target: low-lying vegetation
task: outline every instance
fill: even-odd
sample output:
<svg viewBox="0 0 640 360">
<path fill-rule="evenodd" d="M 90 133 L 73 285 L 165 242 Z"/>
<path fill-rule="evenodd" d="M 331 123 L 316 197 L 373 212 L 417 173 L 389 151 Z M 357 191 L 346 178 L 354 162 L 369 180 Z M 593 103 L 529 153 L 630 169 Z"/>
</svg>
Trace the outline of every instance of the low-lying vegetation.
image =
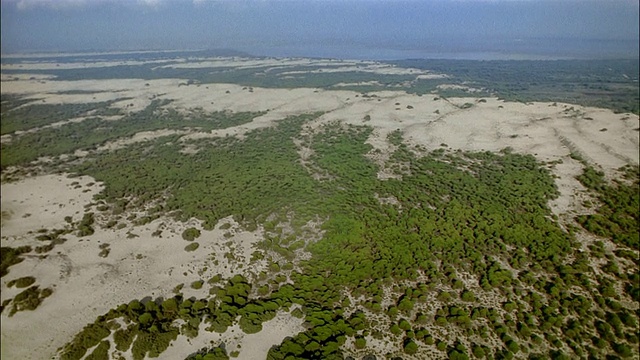
<svg viewBox="0 0 640 360">
<path fill-rule="evenodd" d="M 2 310 L 10 306 L 9 316 L 13 316 L 20 311 L 34 311 L 41 304 L 44 299 L 50 296 L 53 292 L 53 290 L 49 288 L 41 289 L 36 284 L 19 293 L 12 299 L 8 299 L 2 303 Z"/>
<path fill-rule="evenodd" d="M 100 198 L 113 207 L 136 209 L 163 199 L 150 214 L 171 214 L 185 220 L 195 217 L 212 229 L 222 217 L 232 216 L 248 230 L 265 223 L 277 238 L 269 240 L 282 261 L 269 266 L 271 275 L 250 281 L 237 275 L 223 287 L 211 283 L 210 298 L 185 299 L 178 295 L 170 299 L 124 304 L 97 319 L 60 351 L 64 359 L 78 359 L 113 332 L 117 350 L 131 350 L 135 359 L 158 355 L 178 336 L 197 337 L 200 322 L 207 322 L 209 331 L 223 332 L 236 321 L 245 333 L 261 332 L 262 323 L 297 304 L 301 306 L 294 314 L 305 318 L 306 330 L 270 349 L 268 358 L 336 359 L 366 350 L 369 339 L 389 341 L 399 350 L 393 355 L 439 352 L 451 357 L 476 356 L 510 357 L 523 353 L 533 357 L 624 356 L 635 353 L 631 345 L 637 343 L 635 311 L 624 304 L 635 302 L 637 272 L 626 273 L 613 253 L 602 277 L 575 240 L 574 228 L 564 231 L 551 215 L 547 205 L 558 193 L 550 173 L 531 156 L 508 151 L 472 153 L 439 150 L 425 154 L 404 144 L 399 133 L 392 140 L 397 146 L 387 165 L 397 171 L 398 179 L 378 180 L 378 166 L 366 158 L 370 128 L 330 124 L 303 136 L 300 127 L 314 116 L 301 116 L 281 121 L 277 127 L 251 131 L 243 140 L 227 138 L 200 141 L 197 154 L 180 154 L 174 138 L 169 137 L 141 146 L 135 145 L 85 161 L 73 169 L 104 182 L 106 187 Z M 633 224 L 620 226 L 637 199 L 613 214 L 604 207 L 597 213 L 618 225 L 616 242 L 633 254 Z M 313 148 L 312 165 L 330 176 L 318 181 L 297 160 L 294 138 Z M 305 244 L 300 229 L 311 217 L 325 218 L 323 239 Z M 623 198 L 624 185 L 606 186 L 600 176 L 593 188 L 603 191 L 603 204 L 612 203 L 607 198 Z M 303 262 L 285 254 L 300 245 L 313 255 Z M 276 228 L 285 221 L 293 230 L 293 238 L 278 238 Z M 626 283 L 624 295 L 615 291 L 614 282 Z M 126 327 L 115 330 L 115 318 L 125 319 Z M 198 234 L 188 230 L 182 236 L 193 241 Z M 396 203 L 381 203 L 378 198 L 396 198 Z M 354 350 L 343 346 L 349 340 L 354 342 Z M 190 286 L 199 289 L 205 282 L 199 281 Z M 588 168 L 582 181 L 593 176 Z M 175 326 L 174 319 L 181 319 L 182 326 Z"/>
</svg>

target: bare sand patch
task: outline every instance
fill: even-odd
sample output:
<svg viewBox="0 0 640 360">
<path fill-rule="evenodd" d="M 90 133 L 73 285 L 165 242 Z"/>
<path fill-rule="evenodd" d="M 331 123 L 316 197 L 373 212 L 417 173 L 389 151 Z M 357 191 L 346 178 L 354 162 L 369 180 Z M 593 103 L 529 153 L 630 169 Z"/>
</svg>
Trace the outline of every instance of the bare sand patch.
<svg viewBox="0 0 640 360">
<path fill-rule="evenodd" d="M 416 80 L 427 80 L 440 79 L 449 78 L 449 76 L 445 74 L 429 73 L 425 74 L 423 74 L 416 76 Z"/>
<path fill-rule="evenodd" d="M 347 66 L 309 70 L 294 70 L 279 73 L 284 76 L 287 75 L 312 74 L 323 73 L 340 73 L 359 72 L 363 72 L 384 75 L 425 75 L 431 73 L 428 71 L 412 68 L 403 68 L 388 64 L 372 63 L 367 63 L 363 64 L 359 64 L 354 66 Z"/>
<path fill-rule="evenodd" d="M 417 75 L 416 79 L 438 79 L 446 77 L 446 75 L 440 74 L 435 74 L 429 71 L 412 68 L 404 68 L 389 64 L 385 64 L 373 61 L 340 60 L 332 59 L 281 58 L 283 59 L 267 58 L 218 57 L 214 58 L 199 58 L 194 61 L 163 65 L 158 68 L 219 68 L 242 69 L 260 69 L 264 68 L 265 73 L 275 70 L 304 67 L 323 67 L 319 69 L 299 70 L 292 70 L 278 74 L 283 76 L 316 73 L 357 72 L 366 72 L 384 75 Z"/>
<path fill-rule="evenodd" d="M 242 347 L 238 357 L 239 360 L 248 360 L 261 359 L 265 357 L 271 347 L 275 345 L 279 345 L 287 336 L 292 336 L 305 330 L 303 326 L 303 319 L 294 318 L 290 313 L 278 312 L 277 316 L 273 319 L 267 322 L 263 323 L 263 329 L 260 333 L 244 335 L 241 343 Z"/>
<path fill-rule="evenodd" d="M 205 323 L 201 324 L 199 331 L 199 336 L 193 339 L 189 339 L 181 336 L 161 355 L 161 358 L 170 359 L 183 359 L 194 352 L 205 347 L 217 346 L 223 343 L 228 354 L 237 351 L 237 360 L 253 360 L 264 359 L 271 346 L 280 344 L 286 336 L 292 336 L 304 330 L 302 324 L 304 320 L 293 317 L 290 313 L 279 311 L 275 318 L 263 323 L 263 329 L 259 333 L 253 334 L 245 334 L 237 324 L 228 328 L 226 332 L 221 334 L 213 332 L 207 332 Z"/>
<path fill-rule="evenodd" d="M 223 68 L 246 69 L 259 69 L 264 68 L 265 72 L 293 67 L 324 66 L 353 65 L 359 63 L 358 61 L 322 59 L 296 58 L 256 58 L 234 57 L 215 57 L 211 58 L 197 58 L 191 59 L 192 61 L 175 64 L 171 64 L 160 66 L 163 68 Z"/>
<path fill-rule="evenodd" d="M 68 57 L 89 56 L 112 55 L 118 55 L 160 53 L 168 54 L 180 52 L 189 52 L 190 50 L 139 50 L 135 51 L 107 51 L 85 52 L 50 52 L 38 53 L 36 52 L 20 53 L 3 54 L 2 58 L 23 59 L 51 58 L 53 57 L 64 58 Z M 194 51 L 199 51 L 197 50 L 191 50 Z"/>
<path fill-rule="evenodd" d="M 190 131 L 181 131 L 177 130 L 161 129 L 162 130 L 147 131 L 139 132 L 128 138 L 119 139 L 114 141 L 109 142 L 97 148 L 98 151 L 113 151 L 127 146 L 133 144 L 140 142 L 144 142 L 163 137 L 173 135 L 183 135 L 193 133 Z"/>
<path fill-rule="evenodd" d="M 341 87 L 360 86 L 384 86 L 378 81 L 365 81 L 361 82 L 347 83 L 343 82 L 332 85 L 332 87 L 337 87 L 337 88 Z"/>
<path fill-rule="evenodd" d="M 474 93 L 475 92 L 480 92 L 483 90 L 481 89 L 475 88 L 464 85 L 454 84 L 440 84 L 436 86 L 437 89 L 446 90 L 462 90 L 462 91 Z"/>
<path fill-rule="evenodd" d="M 28 257 L 21 263 L 13 266 L 5 279 L 9 280 L 25 276 L 34 276 L 41 288 L 51 287 L 55 291 L 34 311 L 17 312 L 12 318 L 2 313 L 2 358 L 49 358 L 87 324 L 93 322 L 97 316 L 122 303 L 146 297 L 171 297 L 177 285 L 184 284 L 183 292 L 186 297 L 194 296 L 199 298 L 208 296 L 207 288 L 193 289 L 188 285 L 197 280 L 207 280 L 219 273 L 226 279 L 239 272 L 250 278 L 267 267 L 265 259 L 248 264 L 254 244 L 262 240 L 261 229 L 254 232 L 241 231 L 231 218 L 221 221 L 232 225 L 231 230 L 216 229 L 203 232 L 196 241 L 200 244 L 198 249 L 188 252 L 183 248 L 190 243 L 183 240 L 180 233 L 189 226 L 199 226 L 198 222 L 177 223 L 170 219 L 158 219 L 144 226 L 128 226 L 118 230 L 97 228 L 92 236 L 79 238 L 73 234 L 63 235 L 68 241 L 55 247 L 46 258 Z M 93 180 L 88 177 L 70 179 L 63 176 L 47 175 L 22 180 L 16 183 L 2 184 L 2 210 L 10 212 L 11 218 L 3 219 L 2 246 L 34 245 L 38 243 L 30 232 L 43 228 L 65 228 L 64 216 L 72 216 L 75 221 L 79 220 L 86 210 L 96 211 L 84 207 L 101 188 L 99 184 L 89 185 Z M 2 289 L 2 301 L 16 295 L 15 289 L 7 289 L 3 280 Z M 106 258 L 99 255 L 101 244 L 108 244 L 109 253 Z M 233 253 L 233 260 L 229 259 L 226 253 Z M 39 337 L 30 336 L 37 332 Z"/>
<path fill-rule="evenodd" d="M 7 144 L 11 142 L 12 140 L 12 135 L 10 134 L 6 134 L 1 136 L 0 137 L 0 143 L 3 144 Z"/>
<path fill-rule="evenodd" d="M 10 214 L 10 219 L 2 222 L 2 238 L 23 236 L 29 231 L 41 229 L 63 228 L 66 223 L 63 217 L 68 216 L 76 217 L 84 212 L 84 205 L 90 202 L 94 194 L 102 190 L 102 185 L 95 182 L 92 178 L 87 176 L 72 178 L 59 175 L 47 175 L 39 177 L 27 178 L 18 182 L 1 184 L 1 210 Z M 89 187 L 89 183 L 95 183 Z"/>
<path fill-rule="evenodd" d="M 28 106 L 32 104 L 74 104 L 116 101 L 112 106 L 129 111 L 136 111 L 143 110 L 167 88 L 178 88 L 181 82 L 187 82 L 177 79 L 148 80 L 138 79 L 111 79 L 109 80 L 50 81 L 35 82 L 31 81 L 16 81 L 2 82 L 2 94 L 21 95 L 28 99 L 33 99 L 33 102 L 21 106 Z"/>
<path fill-rule="evenodd" d="M 2 64 L 1 70 L 23 70 L 27 71 L 32 70 L 67 70 L 74 69 L 97 68 L 120 66 L 135 66 L 147 64 L 159 63 L 158 64 L 176 61 L 171 59 L 164 59 L 162 60 L 134 61 L 133 60 L 111 61 L 89 61 L 67 62 L 33 61 L 25 61 L 14 64 Z"/>
</svg>

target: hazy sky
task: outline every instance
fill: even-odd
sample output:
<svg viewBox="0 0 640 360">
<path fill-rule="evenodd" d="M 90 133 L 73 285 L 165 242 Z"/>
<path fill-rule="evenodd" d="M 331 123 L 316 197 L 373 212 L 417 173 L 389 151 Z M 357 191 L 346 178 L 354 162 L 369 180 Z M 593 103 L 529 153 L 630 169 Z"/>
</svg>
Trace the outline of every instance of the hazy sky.
<svg viewBox="0 0 640 360">
<path fill-rule="evenodd" d="M 428 0 L 418 1 L 368 0 L 280 0 L 213 1 L 199 0 L 1 0 L 1 52 L 27 51 L 228 48 L 247 50 L 256 49 L 310 47 L 384 47 L 398 49 L 428 47 L 433 50 L 457 41 L 472 47 L 474 43 L 510 41 L 533 38 L 556 39 L 638 40 L 639 0 Z"/>
</svg>

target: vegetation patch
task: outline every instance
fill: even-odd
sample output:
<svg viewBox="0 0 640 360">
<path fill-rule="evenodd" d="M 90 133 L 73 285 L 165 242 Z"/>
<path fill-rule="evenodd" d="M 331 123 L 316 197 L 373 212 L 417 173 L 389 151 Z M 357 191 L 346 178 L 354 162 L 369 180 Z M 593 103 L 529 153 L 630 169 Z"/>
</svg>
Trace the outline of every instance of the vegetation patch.
<svg viewBox="0 0 640 360">
<path fill-rule="evenodd" d="M 190 227 L 183 231 L 182 236 L 183 239 L 187 241 L 192 241 L 199 237 L 201 234 L 200 230 L 196 229 L 197 228 Z"/>
<path fill-rule="evenodd" d="M 216 347 L 200 349 L 197 353 L 186 358 L 185 360 L 230 360 L 224 347 L 222 346 L 216 346 Z"/>
<path fill-rule="evenodd" d="M 185 251 L 190 252 L 197 250 L 199 247 L 200 246 L 199 243 L 195 242 L 194 242 L 184 247 Z"/>
<path fill-rule="evenodd" d="M 90 117 L 81 122 L 68 124 L 58 127 L 43 128 L 36 132 L 26 133 L 13 137 L 11 143 L 0 143 L 0 164 L 3 168 L 13 165 L 24 165 L 41 157 L 48 156 L 55 157 L 65 154 L 71 154 L 78 150 L 94 150 L 99 146 L 111 141 L 132 136 L 139 132 L 163 129 L 174 130 L 188 130 L 194 125 L 204 131 L 229 127 L 238 125 L 252 121 L 254 117 L 262 115 L 264 113 L 240 113 L 232 114 L 224 112 L 207 113 L 195 112 L 185 116 L 172 109 L 164 109 L 168 101 L 155 100 L 143 111 L 127 113 L 120 121 L 113 121 L 105 120 L 99 117 Z M 86 111 L 83 104 L 65 104 L 64 106 L 74 111 L 81 112 Z M 2 129 L 4 130 L 5 113 L 2 112 Z M 107 105 L 103 104 L 101 109 L 105 109 Z M 54 162 L 51 166 L 59 165 Z M 21 121 L 27 121 L 20 117 Z"/>
<path fill-rule="evenodd" d="M 16 264 L 20 263 L 25 259 L 19 255 L 31 252 L 32 248 L 29 246 L 22 246 L 17 248 L 5 247 L 0 248 L 0 277 L 4 277 L 9 271 L 9 267 Z"/>
<path fill-rule="evenodd" d="M 496 95 L 508 101 L 531 102 L 535 101 L 550 102 L 561 102 L 607 108 L 620 113 L 628 112 L 640 115 L 640 90 L 637 85 L 639 69 L 638 61 L 632 60 L 580 60 L 540 61 L 505 61 L 501 60 L 489 61 L 457 60 L 414 60 L 391 61 L 394 65 L 428 70 L 449 75 L 447 79 L 416 82 L 408 91 L 420 94 L 426 94 L 434 91 L 443 96 L 473 96 Z M 454 89 L 438 89 L 437 85 L 444 82 L 472 86 L 476 91 L 470 91 L 464 88 Z"/>
<path fill-rule="evenodd" d="M 7 287 L 11 287 L 15 286 L 18 288 L 24 288 L 30 286 L 35 283 L 36 279 L 35 278 L 31 276 L 26 276 L 28 277 L 24 277 L 12 280 L 8 282 L 7 283 Z"/>
<path fill-rule="evenodd" d="M 32 311 L 36 309 L 42 302 L 46 298 L 50 296 L 53 292 L 53 290 L 49 288 L 43 289 L 39 289 L 39 286 L 31 286 L 14 297 L 10 304 L 11 308 L 9 312 L 9 316 L 13 316 L 16 312 L 28 310 Z"/>
<path fill-rule="evenodd" d="M 616 243 L 635 249 L 640 249 L 640 236 L 637 230 L 640 228 L 640 191 L 640 175 L 637 167 L 625 167 L 620 169 L 623 173 L 623 180 L 618 180 L 611 184 L 607 183 L 602 172 L 597 171 L 592 166 L 587 166 L 582 175 L 577 178 L 584 186 L 596 193 L 601 205 L 593 215 L 584 215 L 577 217 L 576 221 L 587 230 L 599 236 L 612 239 Z"/>
</svg>

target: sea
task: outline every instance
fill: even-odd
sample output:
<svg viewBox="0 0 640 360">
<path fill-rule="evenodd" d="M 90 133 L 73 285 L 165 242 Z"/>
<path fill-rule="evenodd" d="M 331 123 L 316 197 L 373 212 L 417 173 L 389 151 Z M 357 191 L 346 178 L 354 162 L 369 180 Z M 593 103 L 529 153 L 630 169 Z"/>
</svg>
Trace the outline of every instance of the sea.
<svg viewBox="0 0 640 360">
<path fill-rule="evenodd" d="M 473 60 L 557 60 L 580 59 L 639 59 L 639 44 L 638 40 L 531 38 L 515 38 L 513 39 L 443 39 L 412 41 L 408 40 L 394 42 L 393 44 L 358 42 L 343 43 L 331 40 L 301 44 L 256 44 L 249 46 L 234 47 L 234 49 L 256 56 L 326 58 L 366 60 L 438 59 Z"/>
</svg>

